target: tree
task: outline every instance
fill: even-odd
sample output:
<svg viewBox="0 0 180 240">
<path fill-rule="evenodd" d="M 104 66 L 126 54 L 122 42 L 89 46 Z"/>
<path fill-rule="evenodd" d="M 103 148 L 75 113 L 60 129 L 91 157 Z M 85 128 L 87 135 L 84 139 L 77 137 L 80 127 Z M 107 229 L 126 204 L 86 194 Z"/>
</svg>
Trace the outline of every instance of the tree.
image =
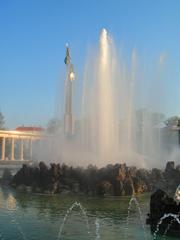
<svg viewBox="0 0 180 240">
<path fill-rule="evenodd" d="M 5 120 L 3 115 L 0 111 L 0 129 L 3 130 L 4 128 Z"/>
<path fill-rule="evenodd" d="M 165 122 L 168 127 L 179 127 L 180 125 L 180 118 L 178 116 L 175 116 L 168 118 Z"/>
</svg>

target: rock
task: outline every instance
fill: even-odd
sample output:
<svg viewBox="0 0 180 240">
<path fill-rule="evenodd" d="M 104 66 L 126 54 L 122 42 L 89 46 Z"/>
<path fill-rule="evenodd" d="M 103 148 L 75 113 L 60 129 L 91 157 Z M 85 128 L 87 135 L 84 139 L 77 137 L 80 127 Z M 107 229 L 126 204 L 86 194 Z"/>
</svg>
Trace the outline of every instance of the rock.
<svg viewBox="0 0 180 240">
<path fill-rule="evenodd" d="M 165 171 L 164 174 L 165 181 L 166 187 L 167 190 L 170 195 L 173 196 L 175 191 L 178 186 L 180 182 L 180 171 L 178 167 L 175 167 L 175 163 L 173 162 L 168 162 L 166 165 Z"/>
<path fill-rule="evenodd" d="M 176 169 L 180 174 L 180 165 L 178 165 L 177 164 Z"/>
<path fill-rule="evenodd" d="M 135 167 L 129 167 L 124 164 L 116 164 L 114 165 L 110 164 L 105 167 L 99 169 L 96 167 L 91 165 L 84 169 L 84 168 L 68 166 L 64 164 L 62 165 L 53 163 L 48 166 L 43 162 L 40 162 L 38 166 L 31 166 L 23 165 L 13 178 L 10 185 L 16 188 L 21 185 L 24 185 L 31 188 L 33 192 L 43 193 L 47 192 L 53 194 L 60 193 L 66 190 L 76 194 L 107 195 L 114 195 L 118 196 L 131 195 L 135 193 L 142 193 L 151 191 L 158 188 L 161 188 L 169 192 L 174 193 L 180 181 L 180 172 L 179 168 L 175 166 L 173 162 L 168 162 L 164 171 L 157 169 L 152 169 L 152 171 L 144 169 L 138 169 Z"/>
<path fill-rule="evenodd" d="M 48 190 L 44 190 L 43 193 L 43 194 L 50 195 L 54 194 L 55 193 Z"/>
<path fill-rule="evenodd" d="M 99 190 L 97 190 L 99 195 L 113 195 L 113 188 L 111 183 L 107 181 L 103 181 L 99 184 L 98 189 Z"/>
<path fill-rule="evenodd" d="M 141 178 L 137 177 L 133 177 L 133 181 L 134 191 L 136 193 L 141 193 L 148 192 L 149 188 L 146 184 Z"/>
<path fill-rule="evenodd" d="M 80 193 L 80 184 L 78 182 L 74 182 L 76 183 L 73 183 L 72 190 L 74 193 Z"/>
<path fill-rule="evenodd" d="M 61 175 L 61 171 L 60 166 L 59 164 L 50 164 L 51 168 L 50 167 L 49 173 L 50 181 L 53 182 L 58 182 L 56 181 L 60 180 Z"/>
<path fill-rule="evenodd" d="M 131 167 L 129 168 L 128 169 L 128 175 L 132 177 L 131 178 L 136 176 L 137 174 L 137 168 L 135 167 Z"/>
<path fill-rule="evenodd" d="M 169 213 L 178 215 L 180 212 L 180 205 L 177 205 L 173 198 L 170 198 L 167 194 L 167 193 L 159 189 L 151 195 L 150 204 L 150 214 L 148 214 L 147 224 L 150 224 L 151 228 L 152 233 L 153 232 L 155 231 L 160 220 L 165 214 L 169 214 Z M 171 224 L 171 227 L 168 232 L 169 235 L 178 236 L 180 237 L 180 225 L 179 225 L 174 221 L 173 223 L 171 217 L 169 217 L 161 224 L 159 229 L 162 234 L 164 233 L 168 226 L 168 224 Z M 180 220 L 180 215 L 179 218 Z"/>
<path fill-rule="evenodd" d="M 116 181 L 114 184 L 114 194 L 117 196 L 125 196 L 125 192 L 123 182 L 121 181 Z"/>
<path fill-rule="evenodd" d="M 32 187 L 30 186 L 26 186 L 26 192 L 31 193 L 32 191 Z"/>
<path fill-rule="evenodd" d="M 48 171 L 48 168 L 45 163 L 41 161 L 39 164 L 39 168 L 40 172 L 42 175 L 46 175 Z"/>
<path fill-rule="evenodd" d="M 71 191 L 69 190 L 63 190 L 60 194 L 63 196 L 70 195 L 71 193 Z"/>
<path fill-rule="evenodd" d="M 130 196 L 132 196 L 134 193 L 134 189 L 133 182 L 131 178 L 127 178 L 127 180 L 126 178 L 123 184 L 123 186 L 125 193 L 125 195 Z"/>
<path fill-rule="evenodd" d="M 19 185 L 18 185 L 16 189 L 18 190 L 16 191 L 25 192 L 26 192 L 26 186 L 23 184 Z"/>
<path fill-rule="evenodd" d="M 58 182 L 51 183 L 48 188 L 49 193 L 50 192 L 53 194 L 58 193 L 59 187 L 59 182 L 57 181 Z M 47 190 L 46 190 L 46 191 L 47 191 Z"/>
<path fill-rule="evenodd" d="M 120 182 L 124 181 L 127 175 L 127 169 L 126 164 L 121 164 L 119 168 L 118 177 L 117 175 L 117 180 L 122 181 Z"/>
<path fill-rule="evenodd" d="M 13 178 L 11 183 L 12 183 L 13 186 L 16 186 L 22 184 L 29 186 L 31 186 L 33 184 L 34 180 L 37 180 L 36 173 L 37 173 L 36 168 L 31 167 L 24 164 L 23 164 L 22 168 L 17 172 Z"/>
<path fill-rule="evenodd" d="M 154 180 L 154 182 L 156 182 L 162 180 L 163 176 L 163 174 L 162 170 L 155 168 L 153 168 L 150 175 L 150 178 Z"/>
<path fill-rule="evenodd" d="M 37 193 L 41 193 L 42 192 L 41 188 L 37 186 L 33 186 L 33 192 Z"/>
<path fill-rule="evenodd" d="M 172 174 L 170 173 L 174 172 L 175 168 L 175 164 L 172 160 L 171 162 L 167 162 L 165 170 L 166 175 L 167 174 Z"/>
</svg>

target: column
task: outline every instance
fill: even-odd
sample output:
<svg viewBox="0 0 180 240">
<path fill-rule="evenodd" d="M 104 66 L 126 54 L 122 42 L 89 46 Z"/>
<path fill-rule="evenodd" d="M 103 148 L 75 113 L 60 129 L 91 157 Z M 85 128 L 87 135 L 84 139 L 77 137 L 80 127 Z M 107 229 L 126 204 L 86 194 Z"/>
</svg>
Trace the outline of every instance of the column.
<svg viewBox="0 0 180 240">
<path fill-rule="evenodd" d="M 4 136 L 2 139 L 2 149 L 1 156 L 1 160 L 5 160 L 5 145 L 6 141 Z"/>
<path fill-rule="evenodd" d="M 21 139 L 20 142 L 20 160 L 24 160 L 24 156 L 23 147 L 23 139 Z"/>
<path fill-rule="evenodd" d="M 32 139 L 30 139 L 29 142 L 29 148 L 30 156 L 30 160 L 32 160 Z"/>
<path fill-rule="evenodd" d="M 11 160 L 14 160 L 14 143 L 15 139 L 13 138 L 12 137 L 11 144 Z"/>
</svg>

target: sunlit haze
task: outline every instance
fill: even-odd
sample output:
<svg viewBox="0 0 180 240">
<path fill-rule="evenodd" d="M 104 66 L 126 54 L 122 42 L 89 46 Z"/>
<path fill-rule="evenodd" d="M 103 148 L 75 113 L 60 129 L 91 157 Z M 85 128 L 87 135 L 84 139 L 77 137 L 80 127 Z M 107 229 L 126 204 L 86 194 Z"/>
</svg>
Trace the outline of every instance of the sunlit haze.
<svg viewBox="0 0 180 240">
<path fill-rule="evenodd" d="M 26 1 L 21 0 L 17 1 L 1 1 L 0 6 L 0 25 L 1 29 L 0 48 L 0 81 L 1 85 L 0 104 L 0 109 L 5 117 L 7 128 L 14 128 L 19 125 L 40 125 L 45 126 L 50 119 L 57 115 L 58 109 L 57 102 L 62 100 L 59 95 L 64 90 L 65 64 L 64 66 L 65 49 L 66 41 L 70 45 L 76 78 L 76 94 L 81 90 L 83 71 L 89 49 L 93 46 L 97 46 L 100 30 L 105 27 L 116 43 L 118 52 L 124 57 L 127 64 L 130 63 L 131 53 L 134 48 L 136 50 L 138 58 L 138 64 L 141 65 L 141 77 L 146 74 L 146 78 L 160 79 L 158 83 L 162 89 L 153 94 L 158 95 L 159 91 L 163 92 L 163 97 L 159 100 L 163 102 L 162 110 L 167 117 L 180 114 L 179 109 L 180 96 L 179 91 L 180 86 L 179 84 L 180 72 L 179 68 L 180 56 L 179 41 L 180 43 L 179 20 L 178 22 L 180 3 L 178 0 L 171 1 L 120 1 L 116 0 L 112 1 L 79 1 L 81 0 L 73 1 L 50 1 Z M 148 90 L 150 91 L 143 94 L 151 94 L 151 84 Z M 163 65 L 161 68 L 159 64 Z"/>
</svg>

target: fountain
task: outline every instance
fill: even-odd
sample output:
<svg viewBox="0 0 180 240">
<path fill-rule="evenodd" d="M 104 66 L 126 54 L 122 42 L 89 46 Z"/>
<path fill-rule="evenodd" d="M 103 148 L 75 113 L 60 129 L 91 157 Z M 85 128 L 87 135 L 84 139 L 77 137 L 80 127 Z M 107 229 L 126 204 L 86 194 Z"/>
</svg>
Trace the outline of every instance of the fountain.
<svg viewBox="0 0 180 240">
<path fill-rule="evenodd" d="M 68 44 L 66 47 L 66 55 L 65 62 L 67 69 L 66 68 L 64 115 L 64 125 L 60 133 L 53 140 L 57 145 L 52 148 L 57 150 L 53 154 L 56 159 L 58 155 L 61 162 L 65 162 L 67 166 L 52 163 L 49 169 L 42 161 L 39 167 L 31 172 L 31 167 L 23 166 L 14 179 L 14 186 L 17 186 L 25 181 L 25 189 L 27 181 L 29 187 L 33 184 L 34 191 L 47 194 L 62 193 L 64 189 L 71 189 L 73 193 L 80 193 L 75 187 L 80 186 L 82 193 L 93 193 L 101 192 L 102 195 L 111 194 L 117 195 L 124 194 L 134 191 L 133 178 L 137 180 L 143 180 L 136 175 L 137 171 L 124 165 L 109 165 L 106 170 L 111 178 L 98 178 L 98 170 L 101 177 L 105 173 L 100 169 L 93 167 L 90 169 L 84 169 L 84 173 L 78 168 L 73 169 L 69 166 L 74 165 L 86 166 L 90 164 L 100 167 L 110 164 L 126 162 L 129 165 L 133 165 L 143 167 L 147 167 L 160 165 L 163 155 L 163 143 L 160 129 L 154 126 L 154 120 L 151 108 L 146 107 L 146 98 L 141 104 L 147 108 L 142 111 L 137 111 L 141 93 L 139 87 L 142 83 L 138 81 L 137 53 L 133 50 L 130 64 L 126 64 L 124 60 L 119 60 L 116 48 L 112 39 L 105 28 L 100 35 L 99 46 L 94 58 L 88 58 L 84 74 L 81 96 L 81 110 L 79 116 L 75 122 L 75 111 L 73 90 L 75 76 L 73 66 L 71 62 L 70 50 Z M 79 208 L 86 223 L 88 238 L 91 238 L 90 226 L 87 215 L 85 210 L 79 202 L 75 202 L 67 211 L 58 230 L 58 235 L 55 237 L 59 240 L 63 238 L 63 232 L 65 224 L 75 208 Z M 129 202 L 128 213 L 126 221 L 126 229 L 128 232 L 130 211 L 132 210 L 132 203 L 134 203 L 138 210 L 144 239 L 147 239 L 142 212 L 138 202 L 134 195 L 133 195 Z M 157 228 L 154 234 L 154 239 L 156 239 L 160 226 L 165 219 L 169 217 L 173 218 L 171 223 L 174 224 L 175 219 L 179 224 L 179 217 L 173 213 L 169 213 L 160 218 L 156 218 L 161 221 L 153 223 Z M 95 240 L 101 239 L 100 232 L 100 222 L 98 216 L 96 216 L 95 225 Z M 27 239 L 21 227 L 14 216 L 12 216 L 14 222 L 23 239 Z M 16 205 L 13 205 L 13 198 L 8 198 L 7 207 L 17 211 Z M 89 192 L 86 191 L 91 184 L 87 180 L 88 170 L 89 170 L 89 179 L 93 178 L 97 180 L 93 182 L 95 188 L 90 188 Z M 176 192 L 175 198 L 179 203 L 179 187 Z M 73 174 L 81 177 L 79 181 L 73 178 Z M 164 234 L 168 232 L 172 225 L 168 225 Z M 144 175 L 152 176 L 147 170 Z M 39 179 L 35 185 L 34 179 Z M 129 191 L 124 191 L 126 186 Z M 66 177 L 68 172 L 70 177 Z M 129 237 L 125 235 L 125 240 Z M 147 188 L 150 185 L 148 181 Z"/>
<path fill-rule="evenodd" d="M 156 120 L 155 124 L 153 117 L 153 108 L 147 106 L 148 99 L 140 99 L 144 91 L 143 87 L 146 83 L 140 81 L 137 64 L 137 54 L 135 50 L 132 50 L 131 63 L 127 65 L 123 59 L 119 59 L 118 52 L 112 39 L 105 28 L 101 31 L 98 49 L 93 56 L 88 56 L 85 68 L 81 92 L 79 95 L 80 106 L 75 106 L 74 102 L 73 89 L 74 84 L 70 77 L 73 72 L 73 81 L 74 79 L 74 71 L 70 59 L 70 49 L 66 50 L 66 57 L 67 75 L 65 83 L 65 99 L 64 130 L 57 139 L 56 148 L 57 154 L 62 161 L 70 165 L 80 165 L 85 166 L 93 164 L 99 167 L 109 164 L 126 162 L 128 164 L 143 167 L 162 166 L 163 152 L 163 143 L 160 129 L 153 125 L 160 123 L 160 119 Z M 75 122 L 76 109 L 80 112 L 78 117 Z M 144 110 L 138 111 L 143 106 Z M 67 134 L 68 130 L 70 134 Z"/>
<path fill-rule="evenodd" d="M 88 150 L 96 152 L 100 160 L 114 157 L 117 151 L 118 131 L 117 127 L 116 118 L 115 104 L 113 80 L 112 63 L 111 49 L 110 49 L 107 31 L 103 28 L 100 38 L 100 45 L 99 52 L 97 58 L 97 62 L 95 78 L 92 95 L 90 97 L 91 102 L 91 106 L 84 106 L 89 109 L 89 120 L 88 116 L 84 116 L 84 120 L 90 121 L 87 124 L 87 128 L 82 129 L 83 133 L 83 138 L 82 142 L 88 142 Z M 87 133 L 86 135 L 87 129 L 90 134 L 90 137 Z"/>
<path fill-rule="evenodd" d="M 81 204 L 82 203 L 76 202 L 75 201 L 67 211 L 64 217 L 61 225 L 59 231 L 57 240 L 58 238 L 58 240 L 62 239 L 63 231 L 64 227 L 69 216 L 70 217 L 72 212 L 74 208 L 78 207 L 82 213 L 85 218 L 86 225 L 88 236 L 89 234 L 90 239 L 92 239 L 92 237 L 90 233 L 90 227 L 88 217 L 86 211 Z M 127 232 L 129 223 L 129 217 L 132 205 L 133 201 L 134 202 L 139 212 L 141 226 L 142 226 L 144 234 L 144 239 L 147 239 L 146 234 L 145 227 L 143 222 L 142 213 L 138 200 L 134 197 L 136 196 L 132 196 L 129 202 L 128 212 L 126 222 L 127 222 L 126 227 L 128 227 L 124 230 L 126 230 L 126 234 L 127 236 Z M 95 222 L 95 240 L 99 240 L 101 239 L 100 232 L 100 223 L 99 218 L 96 217 Z M 125 240 L 126 239 L 129 237 L 125 236 Z"/>
<path fill-rule="evenodd" d="M 59 230 L 58 237 L 57 239 L 60 240 L 62 235 L 64 226 L 69 216 L 75 207 L 78 207 L 81 211 L 85 219 L 87 231 L 88 234 L 90 234 L 90 230 L 88 218 L 85 210 L 80 203 L 76 202 L 72 204 L 72 205 L 67 211 L 62 223 Z"/>
<path fill-rule="evenodd" d="M 173 236 L 178 237 L 180 232 L 180 226 L 178 225 L 180 222 L 180 214 L 179 216 L 180 210 L 180 205 L 175 202 L 173 198 L 169 197 L 165 192 L 159 189 L 156 192 L 151 195 L 150 206 L 150 214 L 148 214 L 148 218 L 146 222 L 148 224 L 150 224 L 151 230 L 153 233 L 154 239 L 158 238 L 157 237 L 157 233 L 159 233 L 163 235 L 164 236 L 168 234 Z"/>
<path fill-rule="evenodd" d="M 177 222 L 179 225 L 180 223 L 179 215 L 174 214 L 170 213 L 168 214 L 164 214 L 163 218 L 162 216 L 158 224 L 157 225 L 155 233 L 154 231 L 153 239 L 156 240 L 157 238 L 157 233 L 159 232 L 159 228 L 160 226 L 163 222 L 163 220 L 170 218 L 172 218 L 171 223 L 173 223 L 172 220 Z M 167 233 L 167 229 L 166 228 L 165 233 Z M 169 229 L 169 226 L 168 227 Z"/>
<path fill-rule="evenodd" d="M 82 203 L 78 202 L 74 202 L 67 210 L 63 218 L 60 211 L 58 217 L 57 207 L 65 200 L 67 206 L 67 198 L 63 199 L 63 197 L 55 196 L 56 200 L 46 196 L 40 195 L 43 200 L 48 200 L 48 207 L 41 218 L 47 218 L 47 221 L 47 226 L 50 224 L 50 220 L 46 215 L 50 211 L 57 221 L 53 220 L 52 225 L 56 225 L 56 227 L 52 227 L 52 239 L 79 239 L 83 237 L 82 228 L 86 225 L 84 235 L 86 239 L 93 239 L 97 240 L 104 239 L 105 233 L 106 232 L 105 228 L 109 227 L 110 232 L 116 230 L 118 233 L 115 239 L 121 239 L 123 233 L 124 239 L 131 239 L 132 233 L 134 238 L 137 233 L 137 239 L 157 239 L 158 233 L 162 233 L 165 236 L 174 229 L 178 235 L 179 224 L 177 228 L 175 224 L 180 222 L 179 215 L 174 213 L 167 213 L 158 219 L 152 238 L 146 230 L 144 223 L 145 212 L 141 208 L 139 203 L 134 194 L 129 201 L 128 211 L 123 211 L 126 209 L 121 206 L 126 200 L 126 208 L 127 206 L 127 199 L 120 198 L 116 198 L 115 201 L 117 205 L 116 211 L 112 210 L 112 214 L 110 214 L 108 206 L 105 216 L 101 208 L 96 211 L 98 204 L 93 206 L 94 200 L 93 198 L 86 199 L 86 205 L 91 200 L 90 208 L 87 212 Z M 5 202 L 5 207 L 0 209 L 10 214 L 11 222 L 19 233 L 22 240 L 32 239 L 29 228 L 25 228 L 25 232 L 23 231 L 24 223 L 22 227 L 14 213 L 18 212 L 24 214 L 24 209 L 27 214 L 32 214 L 31 211 L 26 211 L 23 206 L 34 206 L 34 200 L 39 203 L 38 195 L 34 195 L 34 199 L 29 199 L 29 195 L 25 195 L 30 204 L 18 205 L 18 198 L 13 197 L 13 194 L 6 194 L 6 199 L 2 194 L 1 201 L 2 207 Z M 103 198 L 107 203 L 104 205 L 100 198 L 95 200 L 99 202 L 99 204 L 106 206 L 111 205 L 112 198 Z M 75 228 L 71 227 L 72 224 L 67 224 L 68 219 L 74 220 L 74 216 L 77 221 Z M 0 228 L 0 237 L 4 240 L 9 239 L 6 231 L 2 233 Z M 138 214 L 132 214 L 130 219 L 130 213 L 133 208 L 133 202 L 138 210 Z M 58 199 L 57 205 L 55 208 L 56 212 L 52 213 L 51 209 L 53 205 L 49 205 L 50 201 L 54 204 Z M 65 229 L 68 229 L 68 233 L 75 229 L 73 237 L 72 238 L 66 235 Z M 37 209 L 42 210 L 39 206 L 35 208 L 35 215 L 37 218 L 37 224 L 39 224 L 39 218 L 42 213 L 40 215 L 36 213 Z M 40 228 L 38 226 L 35 240 L 36 239 L 43 239 L 39 231 Z M 140 220 L 141 227 L 137 229 L 137 219 Z M 23 221 L 31 225 L 30 218 L 28 221 Z M 20 195 L 20 203 L 22 200 L 22 192 Z M 61 224 L 59 227 L 59 216 L 61 219 Z M 63 212 L 62 205 L 59 209 Z M 32 223 L 36 224 L 33 217 Z M 47 233 L 51 229 L 47 227 Z M 77 218 L 79 214 L 83 217 Z M 42 228 L 43 233 L 46 229 Z M 85 198 L 81 198 L 82 202 Z M 114 222 L 114 227 L 111 223 Z M 132 230 L 135 227 L 136 231 Z M 79 213 L 77 215 L 76 209 Z M 65 228 L 66 223 L 68 227 Z M 58 233 L 56 235 L 56 228 Z M 156 207 L 155 211 L 157 211 Z"/>
<path fill-rule="evenodd" d="M 99 220 L 97 217 L 95 222 L 96 230 L 96 236 L 95 240 L 100 240 L 100 225 Z"/>
<path fill-rule="evenodd" d="M 126 235 L 128 231 L 129 223 L 130 212 L 132 209 L 132 204 L 134 201 L 136 208 L 137 208 L 139 213 L 140 221 L 144 234 L 144 239 L 147 239 L 146 234 L 145 227 L 144 223 L 143 216 L 140 206 L 140 205 L 136 197 L 134 196 L 132 196 L 129 202 L 128 211 L 126 222 Z"/>
</svg>

